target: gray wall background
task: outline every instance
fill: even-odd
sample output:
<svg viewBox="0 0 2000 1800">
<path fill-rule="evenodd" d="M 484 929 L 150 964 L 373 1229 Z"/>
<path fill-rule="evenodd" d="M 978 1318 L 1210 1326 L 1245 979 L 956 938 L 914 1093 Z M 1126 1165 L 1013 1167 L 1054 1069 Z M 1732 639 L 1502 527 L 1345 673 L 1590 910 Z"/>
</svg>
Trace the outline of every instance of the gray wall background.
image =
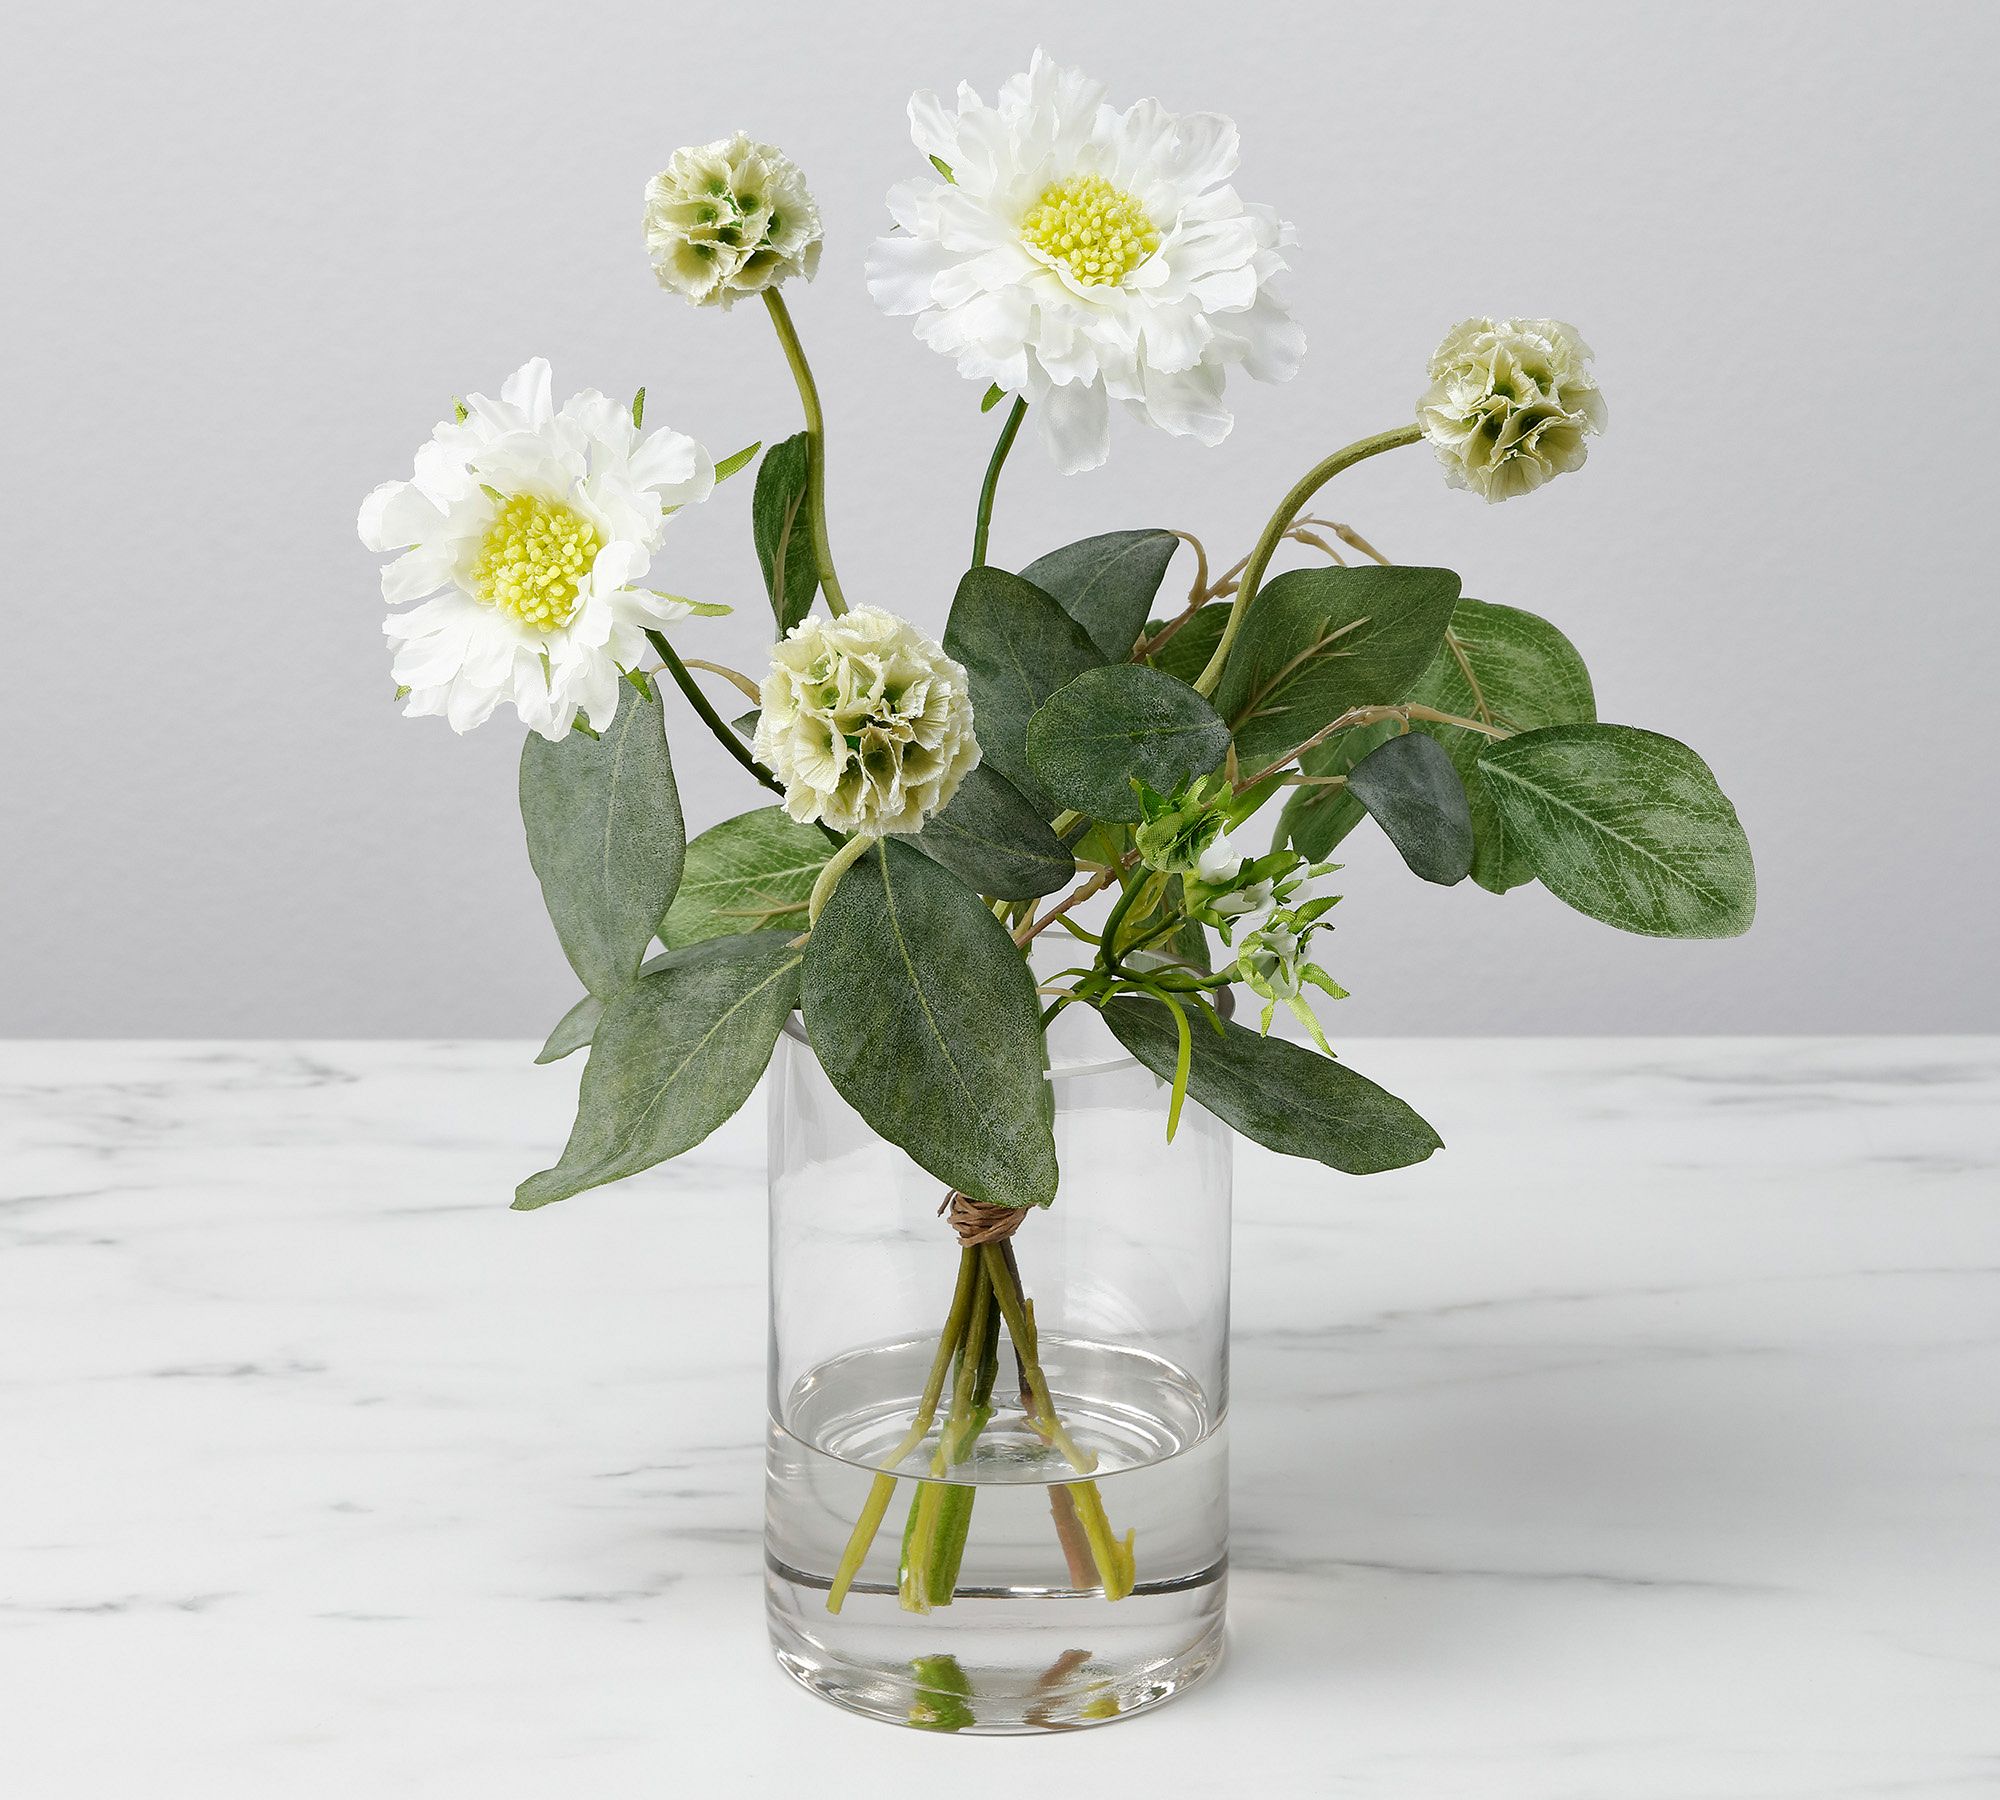
<svg viewBox="0 0 2000 1800">
<path fill-rule="evenodd" d="M 1607 717 L 1681 735 L 1709 757 L 1759 851 L 1763 915 L 1748 939 L 1698 946 L 1618 937 L 1529 889 L 1504 899 L 1412 882 L 1367 828 L 1352 841 L 1331 965 L 1354 993 L 1336 1019 L 1346 1033 L 1995 1030 L 1992 809 L 1995 220 L 1990 106 L 2000 9 L 1989 5 L 1102 4 L 944 7 L 426 4 L 162 8 L 134 3 L 25 8 L 11 18 L 5 150 L 7 616 L 0 1032 L 57 1035 L 540 1034 L 574 995 L 523 856 L 512 793 L 519 729 L 499 721 L 464 739 L 391 707 L 374 566 L 352 535 L 360 495 L 396 475 L 455 390 L 490 389 L 531 353 L 553 358 L 559 388 L 650 389 L 650 412 L 724 451 L 795 429 L 795 400 L 759 309 L 700 314 L 654 288 L 637 239 L 640 187 L 676 146 L 742 127 L 781 142 L 809 172 L 829 228 L 820 280 L 794 302 L 832 415 L 832 528 L 847 590 L 941 627 L 991 436 L 972 389 L 867 300 L 860 268 L 889 184 L 918 168 L 902 109 L 914 86 L 995 88 L 1041 42 L 1135 97 L 1233 114 L 1245 132 L 1240 188 L 1299 224 L 1294 293 L 1312 351 L 1290 387 L 1234 386 L 1238 431 L 1218 452 L 1124 427 L 1105 471 L 1062 480 L 1025 441 L 1002 490 L 994 555 L 1011 566 L 1089 530 L 1172 523 L 1236 555 L 1295 472 L 1329 447 L 1407 417 L 1434 341 L 1468 312 L 1558 314 L 1595 346 L 1612 418 L 1584 473 L 1497 509 L 1447 490 L 1419 451 L 1344 476 L 1326 502 L 1398 559 L 1450 563 L 1473 594 L 1546 612 L 1584 649 Z M 712 637 L 719 657 L 751 668 L 765 645 L 743 480 L 671 527 L 673 586 L 745 604 Z M 693 729 L 676 746 L 694 827 L 759 798 Z"/>
</svg>

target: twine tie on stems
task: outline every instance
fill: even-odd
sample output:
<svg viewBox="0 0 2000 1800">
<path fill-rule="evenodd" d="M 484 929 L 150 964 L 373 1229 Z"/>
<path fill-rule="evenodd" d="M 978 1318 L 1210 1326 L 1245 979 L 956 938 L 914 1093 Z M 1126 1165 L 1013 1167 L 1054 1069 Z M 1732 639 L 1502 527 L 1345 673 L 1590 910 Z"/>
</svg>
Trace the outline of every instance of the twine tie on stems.
<svg viewBox="0 0 2000 1800">
<path fill-rule="evenodd" d="M 940 1216 L 947 1216 L 962 1248 L 974 1249 L 984 1245 L 1004 1243 L 1016 1232 L 1030 1209 L 1026 1207 L 1008 1207 L 979 1201 L 955 1190 L 948 1194 L 938 1209 Z"/>
</svg>

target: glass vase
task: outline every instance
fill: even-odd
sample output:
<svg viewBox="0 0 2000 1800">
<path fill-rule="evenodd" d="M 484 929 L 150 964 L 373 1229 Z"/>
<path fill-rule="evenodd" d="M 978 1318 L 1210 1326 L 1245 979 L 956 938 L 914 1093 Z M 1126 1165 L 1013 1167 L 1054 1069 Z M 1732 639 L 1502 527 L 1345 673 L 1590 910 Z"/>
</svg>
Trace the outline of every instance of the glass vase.
<svg viewBox="0 0 2000 1800">
<path fill-rule="evenodd" d="M 1122 1051 L 1087 1008 L 1071 1008 L 1048 1034 L 1061 1186 L 1052 1207 L 1002 1215 L 955 1197 L 867 1126 L 830 1084 L 795 1021 L 780 1039 L 770 1085 L 770 1318 L 766 1552 L 768 1624 L 779 1663 L 812 1692 L 871 1717 L 937 1730 L 998 1734 L 1063 1729 L 1120 1719 L 1179 1694 L 1216 1664 L 1223 1644 L 1227 1535 L 1226 1422 L 1232 1137 L 1191 1100 L 1167 1142 L 1168 1088 Z"/>
</svg>

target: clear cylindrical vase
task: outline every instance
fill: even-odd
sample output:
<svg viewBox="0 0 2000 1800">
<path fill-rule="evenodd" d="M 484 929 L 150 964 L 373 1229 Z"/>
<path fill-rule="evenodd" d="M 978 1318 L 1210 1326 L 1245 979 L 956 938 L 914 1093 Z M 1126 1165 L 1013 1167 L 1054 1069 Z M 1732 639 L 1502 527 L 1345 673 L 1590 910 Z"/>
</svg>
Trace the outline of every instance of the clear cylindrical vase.
<svg viewBox="0 0 2000 1800">
<path fill-rule="evenodd" d="M 1227 1537 L 1226 1407 L 1232 1138 L 1218 1121 L 1189 1100 L 1168 1142 L 1169 1089 L 1121 1050 L 1087 1009 L 1073 1008 L 1050 1033 L 1054 1124 L 1063 1178 L 1055 1203 L 1014 1220 L 959 1200 L 871 1130 L 829 1082 L 795 1022 L 780 1039 L 770 1082 L 770 1339 L 766 1554 L 769 1629 L 780 1664 L 811 1691 L 868 1716 L 931 1729 L 1002 1733 L 1073 1728 L 1122 1718 L 1180 1693 L 1216 1664 L 1223 1642 Z"/>
</svg>

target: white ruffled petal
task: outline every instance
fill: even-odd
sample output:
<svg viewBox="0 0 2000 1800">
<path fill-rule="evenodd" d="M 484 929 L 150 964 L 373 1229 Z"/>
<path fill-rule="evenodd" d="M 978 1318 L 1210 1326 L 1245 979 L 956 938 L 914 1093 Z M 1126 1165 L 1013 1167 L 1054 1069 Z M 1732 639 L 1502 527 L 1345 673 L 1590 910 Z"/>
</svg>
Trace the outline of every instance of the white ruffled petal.
<svg viewBox="0 0 2000 1800">
<path fill-rule="evenodd" d="M 1233 313 L 1218 323 L 1218 343 L 1256 379 L 1269 382 L 1288 381 L 1297 373 L 1307 349 L 1303 328 L 1295 321 L 1279 298 L 1266 288 L 1247 312 Z"/>
<path fill-rule="evenodd" d="M 625 475 L 637 486 L 656 491 L 664 505 L 677 507 L 705 500 L 715 486 L 714 463 L 708 452 L 696 440 L 664 427 L 645 436 L 632 456 Z"/>
<path fill-rule="evenodd" d="M 435 545 L 424 544 L 411 549 L 381 570 L 381 588 L 385 602 L 393 607 L 424 599 L 447 585 L 453 578 L 453 558 Z"/>
<path fill-rule="evenodd" d="M 454 732 L 463 734 L 488 720 L 503 696 L 503 690 L 477 683 L 462 673 L 451 685 L 447 699 L 446 718 Z"/>
<path fill-rule="evenodd" d="M 961 259 L 959 254 L 934 240 L 911 237 L 885 237 L 874 242 L 866 259 L 866 277 L 869 293 L 881 310 L 891 316 L 906 316 L 920 313 L 933 304 L 933 288 L 938 279 Z"/>
<path fill-rule="evenodd" d="M 1079 473 L 1099 466 L 1109 457 L 1109 399 L 1102 384 L 1075 384 L 1052 388 L 1033 410 L 1041 439 L 1060 473 Z"/>
<path fill-rule="evenodd" d="M 1209 365 L 1178 373 L 1164 374 L 1148 369 L 1143 382 L 1143 410 L 1150 421 L 1173 434 L 1193 437 L 1208 447 L 1220 443 L 1233 427 L 1233 416 L 1223 402 L 1224 370 L 1218 365 Z"/>
<path fill-rule="evenodd" d="M 920 90 L 912 95 L 908 108 L 912 139 L 918 150 L 929 156 L 934 156 L 951 166 L 957 148 L 954 121 L 936 94 L 928 90 Z"/>
<path fill-rule="evenodd" d="M 357 529 L 365 547 L 377 553 L 404 549 L 418 543 L 442 521 L 439 508 L 412 482 L 389 482 L 374 488 L 361 504 Z"/>
<path fill-rule="evenodd" d="M 518 410 L 525 418 L 530 429 L 540 429 L 553 418 L 551 364 L 544 358 L 536 357 L 526 363 L 503 383 L 500 396 L 503 403 Z"/>
<path fill-rule="evenodd" d="M 1215 335 L 1213 328 L 1196 305 L 1152 308 L 1141 322 L 1141 345 L 1145 369 L 1160 374 L 1175 374 L 1194 368 L 1202 361 Z"/>
</svg>

